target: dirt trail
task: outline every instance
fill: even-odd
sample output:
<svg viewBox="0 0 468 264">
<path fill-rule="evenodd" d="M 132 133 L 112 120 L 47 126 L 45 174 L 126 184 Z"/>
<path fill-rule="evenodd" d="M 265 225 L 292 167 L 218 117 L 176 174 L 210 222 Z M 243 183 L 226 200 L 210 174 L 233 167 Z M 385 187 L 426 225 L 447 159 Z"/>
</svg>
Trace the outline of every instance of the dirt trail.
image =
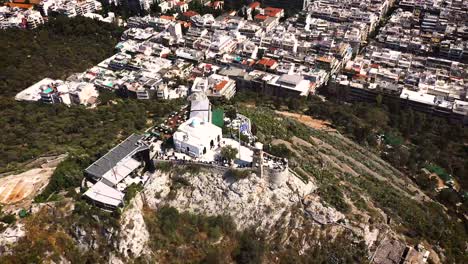
<svg viewBox="0 0 468 264">
<path fill-rule="evenodd" d="M 274 111 L 278 114 L 288 117 L 293 118 L 299 122 L 305 125 L 315 129 L 328 131 L 332 132 L 337 131 L 331 127 L 331 123 L 327 121 L 318 119 L 315 119 L 310 116 L 302 114 L 293 113 L 282 111 Z"/>
</svg>

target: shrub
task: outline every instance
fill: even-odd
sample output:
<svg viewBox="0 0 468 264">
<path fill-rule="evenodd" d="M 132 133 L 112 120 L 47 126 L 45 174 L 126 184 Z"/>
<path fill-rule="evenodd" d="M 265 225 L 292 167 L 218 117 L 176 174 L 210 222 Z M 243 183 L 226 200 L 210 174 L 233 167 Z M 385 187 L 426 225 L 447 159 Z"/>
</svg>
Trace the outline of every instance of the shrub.
<svg viewBox="0 0 468 264">
<path fill-rule="evenodd" d="M 236 179 L 244 179 L 250 176 L 252 172 L 252 171 L 248 169 L 235 169 L 231 168 L 226 172 L 226 176 L 235 178 Z"/>
<path fill-rule="evenodd" d="M 262 263 L 263 258 L 265 250 L 265 245 L 263 236 L 256 235 L 254 231 L 250 230 L 242 233 L 239 238 L 239 244 L 233 253 L 233 258 L 237 263 L 242 264 L 247 264 Z"/>
<path fill-rule="evenodd" d="M 221 156 L 226 159 L 230 163 L 237 158 L 238 151 L 237 149 L 233 147 L 228 145 L 229 146 L 226 146 L 222 147 L 221 152 Z"/>
<path fill-rule="evenodd" d="M 173 167 L 171 163 L 169 162 L 157 162 L 156 165 L 156 169 L 161 171 L 162 172 L 167 172 L 171 171 L 172 167 Z"/>
<path fill-rule="evenodd" d="M 173 234 L 176 230 L 178 226 L 180 218 L 180 215 L 176 208 L 170 207 L 162 207 L 158 212 L 158 217 L 159 225 L 161 230 L 164 234 L 169 235 Z"/>
<path fill-rule="evenodd" d="M 6 215 L 0 218 L 0 221 L 7 224 L 12 224 L 16 222 L 16 218 L 15 215 L 11 214 L 7 214 L 9 215 Z"/>
<path fill-rule="evenodd" d="M 320 189 L 320 196 L 324 201 L 332 206 L 342 213 L 349 213 L 350 211 L 350 207 L 346 202 L 341 191 L 337 186 L 333 185 L 326 185 Z"/>
<path fill-rule="evenodd" d="M 182 187 L 187 187 L 191 186 L 191 183 L 186 179 L 182 177 L 174 177 L 173 180 L 174 184 L 172 185 L 177 188 Z"/>
<path fill-rule="evenodd" d="M 57 167 L 53 173 L 50 181 L 42 193 L 35 197 L 35 202 L 44 202 L 48 200 L 51 196 L 53 194 L 64 189 L 78 187 L 80 184 L 83 177 L 83 168 L 78 158 L 74 157 L 70 157 L 60 163 Z"/>
<path fill-rule="evenodd" d="M 127 204 L 135 197 L 137 193 L 143 189 L 143 186 L 140 184 L 138 184 L 132 183 L 130 186 L 129 185 L 125 191 L 125 194 L 124 199 L 126 204 Z"/>
<path fill-rule="evenodd" d="M 197 164 L 189 164 L 185 166 L 185 171 L 192 175 L 194 175 L 199 174 L 201 170 L 201 166 Z"/>
<path fill-rule="evenodd" d="M 276 145 L 270 146 L 265 151 L 273 155 L 281 158 L 285 158 L 290 159 L 292 155 L 292 151 L 284 144 L 280 144 Z"/>
<path fill-rule="evenodd" d="M 223 255 L 221 250 L 220 250 L 217 248 L 210 248 L 206 254 L 206 256 L 205 257 L 201 263 L 209 264 L 213 264 L 224 263 L 226 259 L 226 256 Z"/>
</svg>

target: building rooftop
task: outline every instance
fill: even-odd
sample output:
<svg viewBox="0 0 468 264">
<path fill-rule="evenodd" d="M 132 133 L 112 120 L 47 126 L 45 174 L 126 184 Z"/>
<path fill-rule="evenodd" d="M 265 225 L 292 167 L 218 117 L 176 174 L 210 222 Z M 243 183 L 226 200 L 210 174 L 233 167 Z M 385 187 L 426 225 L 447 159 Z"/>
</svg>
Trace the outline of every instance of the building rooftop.
<svg viewBox="0 0 468 264">
<path fill-rule="evenodd" d="M 286 83 L 295 86 L 299 84 L 302 80 L 304 80 L 303 76 L 297 75 L 293 75 L 285 74 L 281 76 L 278 81 L 284 83 Z"/>
<path fill-rule="evenodd" d="M 276 17 L 280 15 L 284 10 L 280 8 L 269 7 L 265 7 L 267 8 L 264 8 L 264 14 L 271 17 Z"/>
<path fill-rule="evenodd" d="M 97 182 L 97 183 L 87 190 L 83 195 L 97 202 L 112 206 L 117 207 L 122 203 L 125 195 L 121 192 L 109 186 L 102 182 Z"/>
<path fill-rule="evenodd" d="M 142 150 L 148 149 L 148 146 L 140 141 L 144 138 L 142 135 L 133 134 L 118 145 L 113 148 L 103 156 L 85 169 L 85 172 L 98 178 L 103 178 L 107 173 L 118 165 L 121 161 L 130 156 Z"/>
</svg>

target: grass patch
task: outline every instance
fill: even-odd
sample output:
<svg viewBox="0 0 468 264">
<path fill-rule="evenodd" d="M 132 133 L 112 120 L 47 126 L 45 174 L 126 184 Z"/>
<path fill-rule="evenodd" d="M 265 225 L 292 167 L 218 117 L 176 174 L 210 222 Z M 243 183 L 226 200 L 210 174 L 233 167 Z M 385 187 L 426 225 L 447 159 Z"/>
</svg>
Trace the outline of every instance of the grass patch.
<svg viewBox="0 0 468 264">
<path fill-rule="evenodd" d="M 229 177 L 231 177 L 237 179 L 237 180 L 244 179 L 248 177 L 252 174 L 252 170 L 246 169 L 237 169 L 231 168 L 226 172 L 226 176 Z"/>
<path fill-rule="evenodd" d="M 228 248 L 224 242 L 214 245 L 215 241 L 226 239 L 226 243 L 229 243 L 229 237 L 236 237 L 236 227 L 231 218 L 226 216 L 204 216 L 183 212 L 178 212 L 175 208 L 169 207 L 162 207 L 156 212 L 150 211 L 146 211 L 144 217 L 150 236 L 150 241 L 149 246 L 155 252 L 160 252 L 161 262 L 166 263 L 186 263 L 188 259 L 193 263 L 203 263 L 207 259 L 220 259 L 225 260 L 230 258 L 230 253 L 236 246 L 232 243 Z"/>
<path fill-rule="evenodd" d="M 125 191 L 124 202 L 128 205 L 130 202 L 137 194 L 139 192 L 142 190 L 143 190 L 143 186 L 140 184 L 138 184 L 132 183 L 130 186 L 129 185 Z"/>
<path fill-rule="evenodd" d="M 321 186 L 319 189 L 319 193 L 320 197 L 325 203 L 330 205 L 335 208 L 339 211 L 345 214 L 350 213 L 351 209 L 348 203 L 345 201 L 343 193 L 342 193 L 340 188 L 339 188 L 335 185 L 324 185 L 326 186 Z"/>
<path fill-rule="evenodd" d="M 157 170 L 161 171 L 162 172 L 170 172 L 172 170 L 173 166 L 174 165 L 170 162 L 162 161 L 158 161 L 155 166 Z"/>
</svg>

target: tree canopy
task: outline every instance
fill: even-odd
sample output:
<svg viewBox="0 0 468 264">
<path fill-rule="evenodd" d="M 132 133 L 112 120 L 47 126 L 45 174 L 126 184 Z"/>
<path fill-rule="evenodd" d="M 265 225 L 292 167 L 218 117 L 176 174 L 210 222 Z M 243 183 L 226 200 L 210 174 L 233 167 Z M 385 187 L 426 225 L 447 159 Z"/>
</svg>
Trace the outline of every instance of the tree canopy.
<svg viewBox="0 0 468 264">
<path fill-rule="evenodd" d="M 231 146 L 228 145 L 221 148 L 221 153 L 220 153 L 222 157 L 226 159 L 230 163 L 234 160 L 236 159 L 238 152 L 239 151 L 235 148 Z"/>
</svg>

